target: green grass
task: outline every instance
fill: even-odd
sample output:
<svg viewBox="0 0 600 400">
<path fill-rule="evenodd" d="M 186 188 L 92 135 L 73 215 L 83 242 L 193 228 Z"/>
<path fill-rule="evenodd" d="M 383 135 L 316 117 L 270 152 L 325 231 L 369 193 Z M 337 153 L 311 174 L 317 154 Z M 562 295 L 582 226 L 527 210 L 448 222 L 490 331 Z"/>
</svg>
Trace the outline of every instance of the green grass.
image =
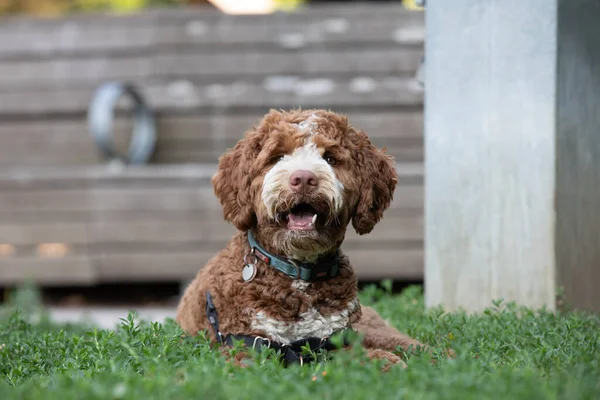
<svg viewBox="0 0 600 400">
<path fill-rule="evenodd" d="M 398 296 L 392 296 L 384 290 L 372 287 L 361 292 L 361 302 L 374 305 L 381 314 L 403 331 L 441 349 L 452 347 L 459 353 L 455 360 L 440 360 L 435 366 L 425 354 L 410 356 L 407 370 L 398 368 L 383 374 L 376 363 L 365 363 L 364 353 L 360 350 L 339 354 L 328 361 L 302 367 L 283 368 L 272 359 L 257 355 L 248 369 L 237 369 L 211 351 L 203 338 L 182 338 L 182 332 L 174 322 L 136 324 L 131 314 L 116 331 L 96 330 L 80 326 L 56 326 L 44 320 L 31 324 L 25 321 L 22 313 L 12 312 L 1 315 L 0 350 L 0 399 L 233 399 L 424 399 L 600 399 L 600 319 L 596 316 L 571 312 L 551 313 L 543 310 L 533 311 L 510 304 L 497 303 L 480 316 L 470 317 L 460 313 L 444 314 L 439 310 L 424 311 L 422 292 L 414 286 Z"/>
</svg>

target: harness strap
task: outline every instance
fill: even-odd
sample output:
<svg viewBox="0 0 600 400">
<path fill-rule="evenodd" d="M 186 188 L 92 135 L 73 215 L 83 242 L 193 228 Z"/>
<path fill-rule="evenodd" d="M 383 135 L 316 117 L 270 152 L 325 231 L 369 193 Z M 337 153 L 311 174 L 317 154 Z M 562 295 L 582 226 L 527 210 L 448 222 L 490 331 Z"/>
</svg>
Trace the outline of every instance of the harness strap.
<svg viewBox="0 0 600 400">
<path fill-rule="evenodd" d="M 222 335 L 219 329 L 218 314 L 211 295 L 207 289 L 206 294 L 206 314 L 215 334 L 215 336 L 220 343 L 224 343 Z"/>
<path fill-rule="evenodd" d="M 312 362 L 313 358 L 311 354 L 304 355 L 303 347 L 307 346 L 313 352 L 317 352 L 320 350 L 332 351 L 338 348 L 329 337 L 325 338 L 311 337 L 295 341 L 288 344 L 283 344 L 271 341 L 266 338 L 250 335 L 225 335 L 224 342 L 226 345 L 233 346 L 235 342 L 242 341 L 246 347 L 254 348 L 260 352 L 264 348 L 269 348 L 278 351 L 282 354 L 285 365 L 297 363 Z M 351 343 L 348 336 L 353 330 L 348 328 L 334 334 L 334 335 L 341 334 L 343 342 L 342 346 L 347 347 Z"/>
<path fill-rule="evenodd" d="M 218 314 L 211 295 L 206 290 L 206 314 L 218 341 L 222 344 L 233 346 L 235 341 L 243 341 L 246 347 L 256 348 L 259 352 L 265 347 L 280 351 L 286 366 L 290 364 L 297 363 L 301 364 L 312 361 L 312 355 L 303 355 L 303 351 L 302 347 L 308 347 L 311 351 L 316 352 L 320 350 L 325 350 L 330 351 L 338 348 L 329 337 L 325 338 L 309 337 L 309 338 L 297 340 L 288 344 L 281 344 L 262 337 L 250 335 L 233 335 L 229 334 L 224 337 L 221 333 L 219 327 Z M 354 330 L 348 328 L 337 332 L 333 335 L 342 334 L 343 347 L 349 346 L 350 342 L 348 335 Z"/>
</svg>

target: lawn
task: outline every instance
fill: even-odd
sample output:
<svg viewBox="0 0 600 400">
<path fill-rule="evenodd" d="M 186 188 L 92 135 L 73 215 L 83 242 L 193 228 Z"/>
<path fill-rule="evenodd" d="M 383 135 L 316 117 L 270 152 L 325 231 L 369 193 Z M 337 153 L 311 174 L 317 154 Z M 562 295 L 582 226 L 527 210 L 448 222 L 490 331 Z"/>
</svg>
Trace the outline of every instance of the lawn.
<svg viewBox="0 0 600 400">
<path fill-rule="evenodd" d="M 445 314 L 438 310 L 425 311 L 421 290 L 414 286 L 395 297 L 382 288 L 369 287 L 361 292 L 361 301 L 374 307 L 400 329 L 441 350 L 451 346 L 458 354 L 455 360 L 440 359 L 435 365 L 426 354 L 413 355 L 407 360 L 408 370 L 396 368 L 387 373 L 380 373 L 380 364 L 365 362 L 364 353 L 359 349 L 329 357 L 327 362 L 283 368 L 271 358 L 256 356 L 248 369 L 235 368 L 211 351 L 204 338 L 186 339 L 174 322 L 136 324 L 131 315 L 114 331 L 97 330 L 83 326 L 56 326 L 43 319 L 31 325 L 22 318 L 29 313 L 4 312 L 1 316 L 0 349 L 0 399 L 234 399 L 426 399 L 600 399 L 600 319 L 596 316 L 564 311 L 555 313 L 518 308 L 511 304 L 496 303 L 480 316 L 469 317 L 461 313 Z"/>
</svg>

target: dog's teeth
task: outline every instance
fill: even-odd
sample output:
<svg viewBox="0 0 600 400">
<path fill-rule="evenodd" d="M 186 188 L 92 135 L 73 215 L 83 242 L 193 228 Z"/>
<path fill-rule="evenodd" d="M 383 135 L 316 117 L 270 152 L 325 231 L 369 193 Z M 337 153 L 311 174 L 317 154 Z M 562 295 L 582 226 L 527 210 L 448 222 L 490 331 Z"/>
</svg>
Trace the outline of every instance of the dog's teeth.
<svg viewBox="0 0 600 400">
<path fill-rule="evenodd" d="M 312 224 L 314 225 L 316 222 L 317 218 L 317 214 L 315 214 L 312 218 Z"/>
</svg>

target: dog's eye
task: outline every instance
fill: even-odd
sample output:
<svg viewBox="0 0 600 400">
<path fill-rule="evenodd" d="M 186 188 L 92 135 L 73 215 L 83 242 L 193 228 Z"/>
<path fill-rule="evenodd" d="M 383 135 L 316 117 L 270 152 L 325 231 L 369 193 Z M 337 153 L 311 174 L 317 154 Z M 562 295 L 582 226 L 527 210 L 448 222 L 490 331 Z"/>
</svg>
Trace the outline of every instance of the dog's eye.
<svg viewBox="0 0 600 400">
<path fill-rule="evenodd" d="M 277 156 L 273 156 L 271 159 L 271 163 L 274 164 L 282 160 L 283 160 L 284 156 L 283 155 L 279 155 Z"/>
<path fill-rule="evenodd" d="M 325 154 L 323 158 L 324 158 L 327 163 L 331 165 L 335 165 L 337 162 L 337 161 L 333 156 Z"/>
</svg>

